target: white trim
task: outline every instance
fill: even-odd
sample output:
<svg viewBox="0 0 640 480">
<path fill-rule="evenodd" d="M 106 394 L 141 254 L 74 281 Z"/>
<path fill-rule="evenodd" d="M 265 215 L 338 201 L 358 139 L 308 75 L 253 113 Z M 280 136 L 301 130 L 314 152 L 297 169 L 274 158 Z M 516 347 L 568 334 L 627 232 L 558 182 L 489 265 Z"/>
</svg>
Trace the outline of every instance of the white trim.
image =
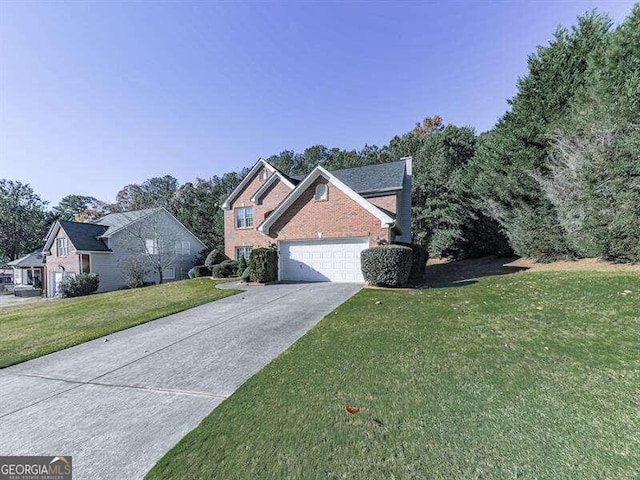
<svg viewBox="0 0 640 480">
<path fill-rule="evenodd" d="M 362 207 L 381 221 L 381 227 L 390 227 L 395 223 L 394 219 L 368 201 L 321 166 L 316 166 L 303 181 L 298 184 L 295 188 L 258 227 L 258 231 L 264 234 L 268 234 L 270 228 L 273 224 L 300 196 L 317 178 L 321 176 L 325 178 L 334 186 L 343 192 Z"/>
<path fill-rule="evenodd" d="M 271 172 L 276 172 L 275 168 L 267 162 L 261 158 L 260 158 L 247 174 L 237 187 L 234 189 L 221 206 L 221 208 L 225 210 L 229 210 L 232 202 L 255 176 L 262 166 Z"/>
<path fill-rule="evenodd" d="M 279 172 L 276 170 L 266 181 L 254 194 L 250 199 L 250 201 L 257 204 L 257 201 L 262 195 L 270 186 L 274 184 L 274 180 L 279 179 L 292 191 L 295 187 L 292 183 Z"/>
</svg>

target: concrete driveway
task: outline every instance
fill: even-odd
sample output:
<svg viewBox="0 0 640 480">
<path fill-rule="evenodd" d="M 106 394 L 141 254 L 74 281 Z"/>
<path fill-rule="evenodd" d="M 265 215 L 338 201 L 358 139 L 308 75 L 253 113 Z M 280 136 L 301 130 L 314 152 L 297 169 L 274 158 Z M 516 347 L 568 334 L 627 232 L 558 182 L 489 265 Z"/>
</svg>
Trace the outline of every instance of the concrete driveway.
<svg viewBox="0 0 640 480">
<path fill-rule="evenodd" d="M 179 313 L 15 366 L 0 370 L 0 455 L 69 455 L 73 457 L 74 479 L 131 479 L 143 477 L 158 459 L 244 382 L 287 348 L 328 313 L 359 290 L 362 286 L 353 284 L 317 283 L 251 287 L 243 293 Z"/>
</svg>

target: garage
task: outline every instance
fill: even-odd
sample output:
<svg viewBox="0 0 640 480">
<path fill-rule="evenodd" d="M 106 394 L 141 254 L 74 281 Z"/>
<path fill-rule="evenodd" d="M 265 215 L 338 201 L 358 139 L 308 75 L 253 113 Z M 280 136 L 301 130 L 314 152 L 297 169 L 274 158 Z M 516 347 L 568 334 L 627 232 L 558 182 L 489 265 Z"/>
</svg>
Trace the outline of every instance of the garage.
<svg viewBox="0 0 640 480">
<path fill-rule="evenodd" d="M 346 238 L 344 239 L 310 240 L 298 241 L 283 241 L 279 243 L 280 267 L 280 280 L 287 281 L 305 281 L 360 282 L 364 281 L 361 269 L 360 252 L 369 246 L 369 238 Z"/>
</svg>

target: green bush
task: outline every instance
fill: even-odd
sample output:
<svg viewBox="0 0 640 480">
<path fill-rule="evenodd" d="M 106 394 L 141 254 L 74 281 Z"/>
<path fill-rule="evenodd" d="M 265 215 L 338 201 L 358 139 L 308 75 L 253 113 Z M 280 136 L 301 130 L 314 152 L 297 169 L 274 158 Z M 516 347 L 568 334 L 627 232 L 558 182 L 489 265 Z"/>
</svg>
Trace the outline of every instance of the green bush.
<svg viewBox="0 0 640 480">
<path fill-rule="evenodd" d="M 248 263 L 245 257 L 243 256 L 241 256 L 239 260 L 238 258 L 238 272 L 237 270 L 238 275 L 241 275 L 245 270 L 248 266 Z"/>
<path fill-rule="evenodd" d="M 218 249 L 213 249 L 207 256 L 205 260 L 204 265 L 208 267 L 219 264 L 229 259 L 226 256 L 222 251 Z"/>
<path fill-rule="evenodd" d="M 400 287 L 407 284 L 411 270 L 413 258 L 413 250 L 409 247 L 398 245 L 389 245 L 366 249 L 361 252 L 361 263 L 363 275 L 366 282 L 370 285 L 392 287 Z"/>
<path fill-rule="evenodd" d="M 99 285 L 99 278 L 97 274 L 91 273 L 84 273 L 74 276 L 65 277 L 60 283 L 59 288 L 59 295 L 64 298 L 78 297 L 88 295 L 95 292 Z"/>
<path fill-rule="evenodd" d="M 278 252 L 273 248 L 257 248 L 252 251 L 249 262 L 250 276 L 251 281 L 262 283 L 277 281 L 278 275 Z"/>
<path fill-rule="evenodd" d="M 212 276 L 212 269 L 206 266 L 200 265 L 199 266 L 195 266 L 191 269 L 188 272 L 189 279 L 190 278 L 208 277 Z"/>
<path fill-rule="evenodd" d="M 250 273 L 251 271 L 249 267 L 246 267 L 243 271 L 243 272 L 240 278 L 244 282 L 249 282 L 250 280 Z"/>
<path fill-rule="evenodd" d="M 238 271 L 238 261 L 234 260 L 226 260 L 221 263 L 213 266 L 212 265 L 211 269 L 213 276 L 217 278 L 226 278 L 236 276 Z"/>
<path fill-rule="evenodd" d="M 413 243 L 398 242 L 394 242 L 394 245 L 404 246 L 412 249 L 412 262 L 408 282 L 413 285 L 420 285 L 423 283 L 428 256 L 427 251 L 422 245 Z"/>
</svg>

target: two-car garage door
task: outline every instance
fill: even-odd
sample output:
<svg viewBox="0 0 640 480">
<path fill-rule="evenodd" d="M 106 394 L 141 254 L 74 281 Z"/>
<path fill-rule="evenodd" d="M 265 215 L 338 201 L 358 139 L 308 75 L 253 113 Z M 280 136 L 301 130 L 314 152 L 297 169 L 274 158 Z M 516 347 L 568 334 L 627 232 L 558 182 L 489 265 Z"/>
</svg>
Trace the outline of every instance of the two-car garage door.
<svg viewBox="0 0 640 480">
<path fill-rule="evenodd" d="M 360 258 L 360 252 L 368 247 L 368 238 L 349 238 L 345 239 L 292 241 L 284 241 L 279 243 L 280 267 L 280 280 L 289 281 L 322 281 L 345 282 L 363 282 Z"/>
</svg>

